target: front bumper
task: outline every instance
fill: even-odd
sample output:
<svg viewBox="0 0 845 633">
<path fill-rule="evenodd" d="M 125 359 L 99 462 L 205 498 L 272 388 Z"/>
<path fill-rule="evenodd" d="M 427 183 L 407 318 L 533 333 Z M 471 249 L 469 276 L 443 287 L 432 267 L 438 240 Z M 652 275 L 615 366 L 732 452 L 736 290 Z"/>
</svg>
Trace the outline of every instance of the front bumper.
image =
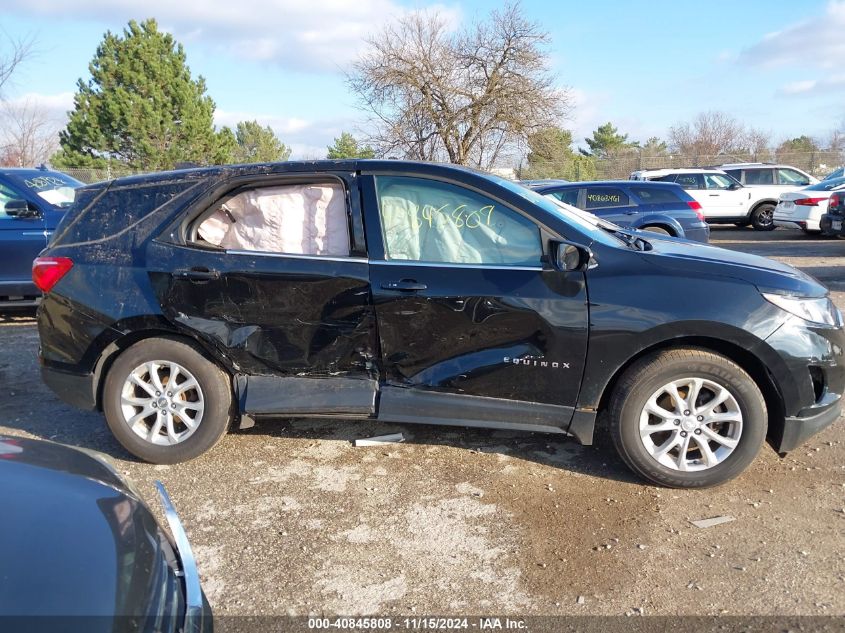
<svg viewBox="0 0 845 633">
<path fill-rule="evenodd" d="M 94 374 L 80 374 L 59 370 L 42 364 L 41 371 L 41 376 L 44 383 L 64 402 L 80 409 L 87 410 L 96 410 L 97 404 Z"/>
<path fill-rule="evenodd" d="M 803 417 L 787 417 L 785 421 L 782 439 L 776 449 L 780 453 L 785 453 L 798 447 L 811 437 L 829 426 L 840 418 L 842 412 L 840 396 L 833 405 L 826 408 L 820 412 Z"/>
</svg>

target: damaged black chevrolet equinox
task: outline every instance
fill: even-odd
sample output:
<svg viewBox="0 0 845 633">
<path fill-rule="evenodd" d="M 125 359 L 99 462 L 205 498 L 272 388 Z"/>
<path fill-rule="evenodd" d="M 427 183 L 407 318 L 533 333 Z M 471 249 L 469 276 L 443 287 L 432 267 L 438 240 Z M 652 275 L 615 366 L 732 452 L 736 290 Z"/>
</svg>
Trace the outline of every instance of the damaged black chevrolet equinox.
<svg viewBox="0 0 845 633">
<path fill-rule="evenodd" d="M 77 407 L 102 410 L 114 435 L 132 454 L 154 463 L 173 463 L 193 458 L 213 447 L 233 424 L 250 427 L 259 416 L 313 416 L 516 429 L 571 435 L 587 445 L 593 441 L 599 414 L 623 460 L 644 479 L 671 487 L 705 487 L 736 477 L 754 458 L 766 439 L 783 454 L 837 419 L 845 380 L 843 319 L 822 285 L 792 267 L 771 260 L 650 233 L 626 231 L 508 181 L 465 168 L 409 161 L 305 161 L 199 169 L 130 177 L 84 187 L 33 268 L 34 280 L 45 293 L 38 315 L 44 381 L 62 398 Z"/>
</svg>

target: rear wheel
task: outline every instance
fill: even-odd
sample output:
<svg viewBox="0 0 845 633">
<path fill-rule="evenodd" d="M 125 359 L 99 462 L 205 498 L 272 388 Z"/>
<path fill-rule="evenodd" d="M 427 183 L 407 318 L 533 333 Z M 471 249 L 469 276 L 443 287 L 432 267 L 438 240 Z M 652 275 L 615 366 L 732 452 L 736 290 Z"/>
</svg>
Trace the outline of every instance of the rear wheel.
<svg viewBox="0 0 845 633">
<path fill-rule="evenodd" d="M 725 357 L 700 349 L 679 349 L 656 353 L 634 363 L 621 378 L 612 396 L 609 409 L 611 435 L 618 453 L 630 468 L 645 479 L 660 485 L 682 488 L 701 488 L 720 484 L 736 476 L 754 460 L 766 436 L 767 416 L 765 401 L 757 385 L 745 371 Z"/>
<path fill-rule="evenodd" d="M 190 460 L 213 447 L 227 431 L 233 418 L 233 403 L 230 380 L 225 372 L 185 341 L 169 338 L 149 338 L 132 345 L 118 357 L 108 372 L 103 391 L 103 408 L 108 425 L 119 442 L 131 453 L 142 459 L 153 463 L 168 464 Z"/>
<path fill-rule="evenodd" d="M 753 211 L 751 215 L 751 222 L 755 230 L 765 231 L 769 231 L 775 228 L 773 216 L 775 205 L 765 203 L 757 206 Z"/>
</svg>

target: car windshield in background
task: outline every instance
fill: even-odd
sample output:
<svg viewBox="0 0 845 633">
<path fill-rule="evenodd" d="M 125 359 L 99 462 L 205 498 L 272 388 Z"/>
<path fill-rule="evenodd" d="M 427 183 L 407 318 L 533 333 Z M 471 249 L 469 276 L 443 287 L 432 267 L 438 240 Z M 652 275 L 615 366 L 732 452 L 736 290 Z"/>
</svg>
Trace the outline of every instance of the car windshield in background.
<svg viewBox="0 0 845 633">
<path fill-rule="evenodd" d="M 62 209 L 69 207 L 74 202 L 75 189 L 84 184 L 60 172 L 44 172 L 32 170 L 32 172 L 24 173 L 16 176 L 14 180 L 52 206 Z"/>
<path fill-rule="evenodd" d="M 845 186 L 845 176 L 842 177 L 825 180 L 818 183 L 804 188 L 805 191 L 829 191 Z"/>
</svg>

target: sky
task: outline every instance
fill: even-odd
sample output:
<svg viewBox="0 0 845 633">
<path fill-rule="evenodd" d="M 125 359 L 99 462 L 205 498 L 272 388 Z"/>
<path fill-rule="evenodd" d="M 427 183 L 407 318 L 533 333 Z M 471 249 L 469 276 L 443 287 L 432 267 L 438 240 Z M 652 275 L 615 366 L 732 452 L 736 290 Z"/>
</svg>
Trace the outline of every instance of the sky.
<svg viewBox="0 0 845 633">
<path fill-rule="evenodd" d="M 644 141 L 651 136 L 666 137 L 669 127 L 708 110 L 724 110 L 745 124 L 769 132 L 774 143 L 804 134 L 826 140 L 832 130 L 845 126 L 845 0 L 710 0 L 703 2 L 668 0 L 522 0 L 521 9 L 550 34 L 549 61 L 559 87 L 567 88 L 573 107 L 563 126 L 572 130 L 577 145 L 599 125 L 610 121 L 632 140 Z M 366 117 L 347 88 L 344 73 L 363 50 L 365 37 L 375 36 L 390 21 L 408 11 L 440 11 L 456 29 L 485 17 L 504 3 L 463 0 L 434 2 L 393 0 L 319 0 L 309 3 L 285 0 L 0 0 L 0 30 L 12 38 L 33 37 L 37 52 L 19 70 L 4 95 L 10 102 L 39 102 L 59 121 L 71 107 L 77 80 L 89 78 L 88 66 L 105 31 L 121 32 L 129 20 L 153 17 L 183 45 L 193 75 L 202 75 L 217 106 L 215 124 L 230 126 L 241 120 L 255 120 L 272 127 L 298 158 L 323 158 L 331 141 L 345 130 L 361 135 L 366 129 Z"/>
</svg>

